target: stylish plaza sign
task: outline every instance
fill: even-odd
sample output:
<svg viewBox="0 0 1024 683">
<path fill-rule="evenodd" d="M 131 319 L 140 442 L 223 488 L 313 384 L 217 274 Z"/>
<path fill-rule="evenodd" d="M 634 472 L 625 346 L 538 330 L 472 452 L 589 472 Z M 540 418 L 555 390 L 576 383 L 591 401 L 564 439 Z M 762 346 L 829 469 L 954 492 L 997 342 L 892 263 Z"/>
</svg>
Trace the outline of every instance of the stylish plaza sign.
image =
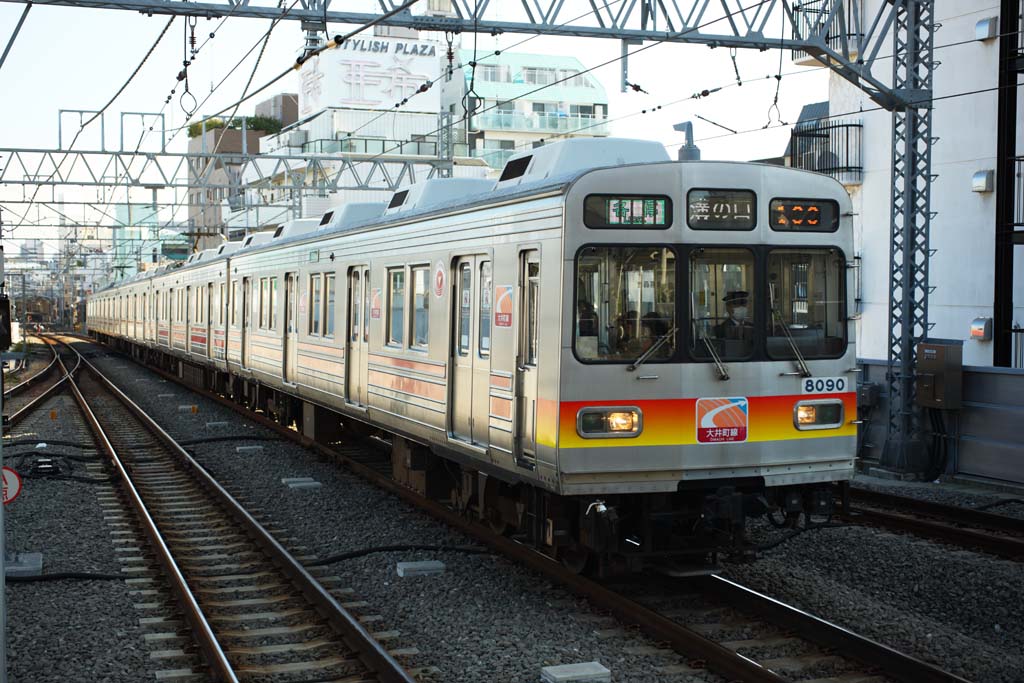
<svg viewBox="0 0 1024 683">
<path fill-rule="evenodd" d="M 371 39 L 354 39 L 347 41 L 338 49 L 328 51 L 304 64 L 300 71 L 300 92 L 299 103 L 300 117 L 310 116 L 327 107 L 367 109 L 393 109 L 396 103 L 407 100 L 401 111 L 438 113 L 440 106 L 440 87 L 433 87 L 422 93 L 417 93 L 423 85 L 438 78 L 441 66 L 436 43 L 382 37 Z"/>
</svg>

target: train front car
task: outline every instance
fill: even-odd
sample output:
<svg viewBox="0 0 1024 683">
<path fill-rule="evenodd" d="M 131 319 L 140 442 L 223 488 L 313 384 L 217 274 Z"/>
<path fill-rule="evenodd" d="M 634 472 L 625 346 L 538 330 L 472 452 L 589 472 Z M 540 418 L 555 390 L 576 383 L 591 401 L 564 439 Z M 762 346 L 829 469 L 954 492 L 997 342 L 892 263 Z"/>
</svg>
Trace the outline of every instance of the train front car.
<svg viewBox="0 0 1024 683">
<path fill-rule="evenodd" d="M 562 510 L 550 516 L 576 547 L 562 548 L 562 557 L 617 559 L 634 569 L 655 556 L 682 556 L 698 563 L 713 561 L 720 550 L 748 554 L 747 519 L 766 514 L 794 523 L 801 514 L 826 515 L 831 512 L 833 483 L 852 478 L 856 443 L 855 354 L 848 293 L 853 291 L 851 203 L 842 185 L 829 177 L 781 167 L 725 162 L 644 164 L 591 171 L 574 183 L 565 198 L 562 345 L 557 425 L 558 468 Z"/>
</svg>

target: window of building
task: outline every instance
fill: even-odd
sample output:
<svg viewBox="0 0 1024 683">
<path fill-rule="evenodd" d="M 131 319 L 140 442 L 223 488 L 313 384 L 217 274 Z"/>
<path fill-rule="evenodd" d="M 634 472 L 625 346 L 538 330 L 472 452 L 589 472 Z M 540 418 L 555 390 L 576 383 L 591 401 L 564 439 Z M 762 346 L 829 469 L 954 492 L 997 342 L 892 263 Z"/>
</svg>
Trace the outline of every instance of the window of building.
<svg viewBox="0 0 1024 683">
<path fill-rule="evenodd" d="M 475 73 L 475 77 L 483 81 L 498 82 L 509 82 L 511 78 L 510 70 L 508 65 L 500 65 L 478 64 Z"/>
<path fill-rule="evenodd" d="M 478 348 L 480 357 L 484 358 L 490 356 L 491 334 L 492 286 L 491 264 L 488 260 L 480 264 L 479 300 L 478 333 L 479 337 Z"/>
<path fill-rule="evenodd" d="M 403 346 L 403 334 L 405 291 L 405 273 L 404 268 L 388 269 L 388 303 L 387 326 L 387 345 Z"/>
<path fill-rule="evenodd" d="M 551 68 L 535 67 L 525 67 L 522 71 L 522 79 L 524 84 L 547 85 L 553 84 L 556 79 L 556 70 Z"/>
<path fill-rule="evenodd" d="M 578 117 L 593 118 L 595 113 L 595 109 L 593 105 L 571 104 L 570 107 L 570 115 Z"/>
<path fill-rule="evenodd" d="M 315 274 L 310 277 L 310 305 L 309 334 L 319 336 L 321 332 L 322 294 L 321 290 L 322 280 L 322 275 Z"/>
<path fill-rule="evenodd" d="M 427 350 L 429 338 L 429 323 L 430 279 L 428 266 L 414 267 L 410 271 L 413 287 L 412 292 L 413 296 L 412 305 L 412 332 L 411 347 L 420 350 Z"/>
<path fill-rule="evenodd" d="M 324 335 L 327 337 L 333 337 L 335 330 L 335 313 L 336 279 L 335 275 L 327 275 L 325 289 L 325 304 L 326 308 L 325 312 Z"/>
</svg>

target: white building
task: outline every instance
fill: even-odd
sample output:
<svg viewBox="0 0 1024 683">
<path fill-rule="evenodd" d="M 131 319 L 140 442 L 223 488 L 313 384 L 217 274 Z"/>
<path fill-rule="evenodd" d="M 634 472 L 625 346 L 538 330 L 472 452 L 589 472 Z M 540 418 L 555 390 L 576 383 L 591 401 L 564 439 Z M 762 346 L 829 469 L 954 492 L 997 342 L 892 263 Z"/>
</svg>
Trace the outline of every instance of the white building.
<svg viewBox="0 0 1024 683">
<path fill-rule="evenodd" d="M 608 98 L 600 82 L 574 57 L 505 52 L 495 56 L 491 50 L 480 50 L 475 56 L 472 50 L 464 49 L 458 51 L 458 61 L 463 65 L 460 76 L 444 84 L 443 101 L 456 119 L 464 118 L 467 112 L 477 112 L 469 118 L 468 134 L 469 154 L 485 159 L 491 168 L 500 169 L 511 155 L 518 151 L 542 144 L 546 140 L 574 137 L 608 136 Z"/>
<path fill-rule="evenodd" d="M 931 337 L 964 340 L 963 359 L 966 365 L 993 365 L 993 342 L 971 339 L 971 324 L 976 318 L 992 319 L 997 288 L 995 272 L 997 195 L 991 182 L 997 168 L 997 146 L 1006 132 L 998 130 L 999 37 L 986 38 L 992 31 L 987 20 L 1000 16 L 999 0 L 936 0 L 935 59 L 941 62 L 934 74 L 932 173 L 936 175 L 931 190 L 931 208 L 936 214 L 931 223 L 930 293 L 928 307 Z M 887 359 L 889 320 L 889 265 L 892 145 L 892 114 L 883 110 L 852 84 L 833 73 L 830 80 L 826 122 L 797 124 L 791 146 L 791 165 L 829 173 L 840 179 L 851 193 L 855 213 L 856 249 L 862 260 L 862 317 L 857 324 L 858 356 L 869 359 Z M 1024 324 L 1024 261 L 1018 257 L 1012 285 L 1014 324 Z M 1017 88 L 1018 110 L 1015 157 L 1024 154 L 1024 90 Z M 862 0 L 861 17 L 873 17 L 881 0 Z M 1016 196 L 1024 203 L 1023 163 L 1017 161 Z M 1020 25 L 1020 2 L 1002 2 L 1016 13 L 1015 27 Z M 825 143 L 817 147 L 812 140 L 816 131 Z M 1024 216 L 1024 206 L 1016 207 L 1017 217 Z M 1019 255 L 1024 246 L 1014 247 Z"/>
</svg>

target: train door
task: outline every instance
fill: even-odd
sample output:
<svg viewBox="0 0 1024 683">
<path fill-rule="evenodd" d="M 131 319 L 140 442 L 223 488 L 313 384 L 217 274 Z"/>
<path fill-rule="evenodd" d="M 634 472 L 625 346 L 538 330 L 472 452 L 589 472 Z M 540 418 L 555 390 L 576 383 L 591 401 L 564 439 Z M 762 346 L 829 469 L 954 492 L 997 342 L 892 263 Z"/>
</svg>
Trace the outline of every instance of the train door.
<svg viewBox="0 0 1024 683">
<path fill-rule="evenodd" d="M 450 430 L 454 438 L 474 443 L 484 444 L 488 443 L 489 413 L 491 267 L 489 259 L 483 256 L 458 258 L 453 269 L 455 294 L 452 299 L 454 328 L 452 337 L 451 362 Z"/>
<path fill-rule="evenodd" d="M 251 337 L 251 331 L 250 327 L 251 321 L 252 291 L 252 282 L 251 277 L 243 277 L 242 282 L 241 311 L 241 329 L 240 333 L 241 349 L 241 366 L 248 369 L 250 360 L 249 358 Z"/>
<path fill-rule="evenodd" d="M 354 266 L 349 269 L 348 278 L 348 311 L 346 335 L 345 371 L 346 397 L 349 402 L 362 406 L 366 405 L 368 338 L 368 326 L 369 270 L 367 266 Z"/>
<path fill-rule="evenodd" d="M 538 390 L 538 382 L 540 279 L 539 250 L 524 250 L 520 254 L 518 293 L 518 349 L 516 361 L 515 403 L 516 409 L 515 453 L 517 461 L 532 462 L 536 455 L 536 417 Z"/>
<path fill-rule="evenodd" d="M 294 383 L 296 379 L 297 349 L 297 341 L 298 331 L 296 306 L 298 282 L 296 273 L 285 273 L 285 315 L 283 353 L 284 364 L 283 373 L 284 382 Z"/>
</svg>

